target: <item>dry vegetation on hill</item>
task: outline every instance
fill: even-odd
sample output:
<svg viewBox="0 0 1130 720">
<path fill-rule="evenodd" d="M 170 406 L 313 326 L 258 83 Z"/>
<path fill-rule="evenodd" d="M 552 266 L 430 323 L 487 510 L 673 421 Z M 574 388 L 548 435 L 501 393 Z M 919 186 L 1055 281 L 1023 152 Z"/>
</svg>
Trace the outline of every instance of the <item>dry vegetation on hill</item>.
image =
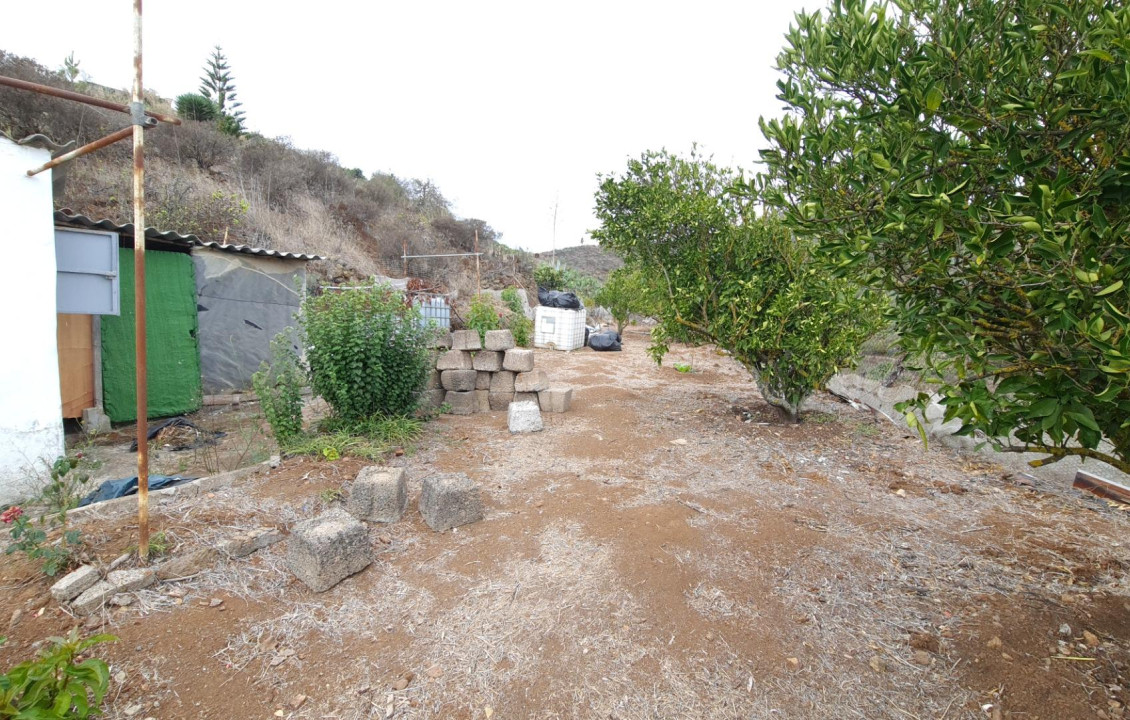
<svg viewBox="0 0 1130 720">
<path fill-rule="evenodd" d="M 476 232 L 484 258 L 482 274 L 485 287 L 524 284 L 531 268 L 528 256 L 498 243 L 500 235 L 483 220 L 456 217 L 439 189 L 429 180 L 406 179 L 380 172 L 367 177 L 360 169 L 344 168 L 330 152 L 297 148 L 286 138 L 269 139 L 251 132 L 238 138 L 221 132 L 214 123 L 185 120 L 181 126 L 164 125 L 147 132 L 146 181 L 148 216 L 152 225 L 210 240 L 321 254 L 332 259 L 313 270 L 324 280 L 332 282 L 359 280 L 374 274 L 401 275 L 403 248 L 416 255 L 472 251 Z M 86 144 L 123 126 L 126 118 L 113 112 L 27 92 L 0 87 L 0 131 L 16 139 L 40 132 L 60 143 Z M 131 214 L 130 144 L 119 143 L 75 161 L 66 168 L 65 190 L 55 205 L 95 217 L 127 222 Z M 127 93 L 87 82 L 73 82 L 39 64 L 0 50 L 0 74 L 128 103 Z M 451 288 L 471 289 L 475 280 L 466 261 L 414 261 L 409 273 Z M 149 91 L 147 103 L 152 108 L 172 115 L 171 103 Z"/>
<path fill-rule="evenodd" d="M 556 259 L 560 264 L 581 274 L 597 278 L 603 282 L 607 280 L 610 273 L 624 265 L 623 259 L 610 251 L 594 245 L 581 245 L 562 248 L 556 250 Z M 551 253 L 541 253 L 534 256 L 540 262 L 550 262 Z"/>
</svg>

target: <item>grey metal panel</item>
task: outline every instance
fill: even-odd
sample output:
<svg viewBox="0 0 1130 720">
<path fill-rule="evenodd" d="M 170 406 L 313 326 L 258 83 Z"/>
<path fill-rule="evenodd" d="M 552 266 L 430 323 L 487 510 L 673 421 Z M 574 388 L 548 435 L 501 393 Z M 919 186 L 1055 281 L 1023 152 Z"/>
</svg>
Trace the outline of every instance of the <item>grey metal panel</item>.
<svg viewBox="0 0 1130 720">
<path fill-rule="evenodd" d="M 120 309 L 118 234 L 114 232 L 97 232 L 56 228 L 55 241 L 57 274 L 56 289 L 56 312 L 63 313 L 100 315 L 119 315 Z"/>
</svg>

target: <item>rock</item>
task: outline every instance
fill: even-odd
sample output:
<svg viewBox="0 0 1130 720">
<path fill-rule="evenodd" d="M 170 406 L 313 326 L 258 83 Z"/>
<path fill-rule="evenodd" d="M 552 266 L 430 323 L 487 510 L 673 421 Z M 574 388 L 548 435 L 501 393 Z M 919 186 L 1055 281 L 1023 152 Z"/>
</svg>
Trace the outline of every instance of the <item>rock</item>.
<svg viewBox="0 0 1130 720">
<path fill-rule="evenodd" d="M 269 468 L 274 469 L 278 468 L 281 464 L 282 460 L 280 455 L 271 455 L 268 460 L 268 464 Z"/>
<path fill-rule="evenodd" d="M 791 657 L 786 660 L 787 665 L 791 670 L 795 670 L 799 669 L 800 665 L 799 659 L 795 657 Z"/>
<path fill-rule="evenodd" d="M 303 694 L 298 694 L 291 699 L 289 703 L 290 707 L 294 710 L 300 709 L 307 700 L 309 698 Z"/>
<path fill-rule="evenodd" d="M 440 371 L 433 369 L 428 372 L 427 377 L 427 383 L 425 389 L 429 390 L 433 390 L 441 387 L 441 382 Z"/>
<path fill-rule="evenodd" d="M 19 623 L 23 616 L 23 610 L 18 608 L 14 610 L 10 618 L 9 627 L 10 630 L 15 628 Z"/>
<path fill-rule="evenodd" d="M 117 592 L 116 588 L 107 581 L 100 580 L 82 593 L 71 602 L 71 607 L 74 612 L 80 615 L 85 615 L 100 610 L 106 601 Z"/>
<path fill-rule="evenodd" d="M 59 602 L 70 601 L 94 585 L 101 579 L 101 575 L 97 568 L 91 565 L 84 565 L 69 573 L 53 584 L 50 589 L 51 595 Z"/>
<path fill-rule="evenodd" d="M 213 608 L 220 607 L 224 602 L 224 600 L 220 598 L 211 598 L 208 603 L 208 607 Z"/>
<path fill-rule="evenodd" d="M 1002 641 L 998 636 L 994 636 L 986 643 L 986 647 L 990 649 L 1000 649 L 1003 645 Z"/>
<path fill-rule="evenodd" d="M 510 403 L 514 401 L 514 392 L 494 392 L 492 391 L 488 393 L 488 402 L 490 411 L 503 411 L 508 409 Z"/>
<path fill-rule="evenodd" d="M 924 650 L 916 650 L 913 655 L 912 659 L 914 663 L 921 665 L 929 665 L 932 660 L 930 653 Z"/>
<path fill-rule="evenodd" d="M 1068 623 L 1062 623 L 1059 628 L 1058 631 L 1061 636 L 1068 637 L 1072 637 L 1072 629 Z"/>
<path fill-rule="evenodd" d="M 487 331 L 485 335 L 485 349 L 489 351 L 505 351 L 514 348 L 516 344 L 512 332 L 508 329 L 498 330 Z"/>
<path fill-rule="evenodd" d="M 878 656 L 872 656 L 869 661 L 869 666 L 877 673 L 881 673 L 885 671 L 886 667 L 884 662 L 882 658 Z"/>
<path fill-rule="evenodd" d="M 163 581 L 176 580 L 190 577 L 211 568 L 218 559 L 218 553 L 210 548 L 200 548 L 183 555 L 175 556 L 157 566 L 156 571 L 157 578 Z"/>
<path fill-rule="evenodd" d="M 562 385 L 550 385 L 547 389 L 543 390 L 538 393 L 538 399 L 540 408 L 543 412 L 564 413 L 570 410 L 573 390 L 572 386 Z"/>
<path fill-rule="evenodd" d="M 506 393 L 513 393 L 515 390 L 515 373 L 510 371 L 501 371 L 493 374 L 491 378 L 491 383 L 489 388 L 490 392 L 499 394 Z"/>
<path fill-rule="evenodd" d="M 427 670 L 426 673 L 430 678 L 436 679 L 442 677 L 445 671 L 438 665 L 434 665 Z"/>
<path fill-rule="evenodd" d="M 435 475 L 424 478 L 419 503 L 420 512 L 428 526 L 439 532 L 481 520 L 483 516 L 483 508 L 480 490 L 471 479 L 462 473 Z"/>
<path fill-rule="evenodd" d="M 1084 630 L 1083 634 L 1083 638 L 1085 643 L 1088 647 L 1096 647 L 1100 645 L 1100 640 L 1097 635 L 1089 631 Z"/>
<path fill-rule="evenodd" d="M 535 369 L 527 372 L 520 372 L 515 375 L 515 392 L 537 392 L 545 390 L 549 387 L 548 377 L 544 371 Z"/>
<path fill-rule="evenodd" d="M 505 351 L 503 362 L 503 369 L 508 371 L 519 372 L 528 372 L 534 370 L 534 351 L 529 349 L 514 348 Z"/>
<path fill-rule="evenodd" d="M 476 385 L 478 374 L 475 370 L 466 369 L 464 370 L 444 370 L 441 374 L 441 384 L 444 389 L 450 391 L 473 391 Z"/>
<path fill-rule="evenodd" d="M 482 340 L 477 330 L 456 330 L 452 335 L 452 349 L 458 351 L 465 351 L 478 350 L 482 348 Z"/>
<path fill-rule="evenodd" d="M 490 412 L 491 409 L 489 399 L 490 394 L 488 390 L 482 390 L 476 389 L 474 393 L 475 412 Z"/>
<path fill-rule="evenodd" d="M 521 402 L 517 401 L 510 404 L 508 410 L 508 426 L 511 433 L 535 432 L 544 429 L 538 404 L 534 402 Z"/>
<path fill-rule="evenodd" d="M 422 391 L 421 397 L 421 405 L 428 408 L 437 409 L 443 405 L 445 401 L 447 391 L 441 388 Z"/>
<path fill-rule="evenodd" d="M 513 402 L 527 402 L 539 405 L 538 393 L 528 392 L 524 392 L 522 393 L 515 393 L 514 400 Z"/>
<path fill-rule="evenodd" d="M 120 593 L 112 596 L 109 601 L 109 604 L 121 607 L 132 605 L 134 601 L 133 595 L 124 593 Z"/>
<path fill-rule="evenodd" d="M 911 648 L 919 650 L 924 650 L 933 653 L 938 653 L 940 649 L 940 643 L 937 637 L 933 634 L 929 632 L 918 632 L 911 634 L 909 642 Z"/>
<path fill-rule="evenodd" d="M 394 683 L 392 687 L 393 690 L 398 691 L 406 689 L 411 683 L 415 676 L 415 673 L 409 671 L 401 675 Z"/>
<path fill-rule="evenodd" d="M 400 520 L 407 506 L 408 497 L 405 473 L 403 468 L 388 468 L 376 466 L 370 466 L 362 469 L 355 479 L 346 506 L 348 512 L 359 519 L 372 522 L 391 523 Z"/>
<path fill-rule="evenodd" d="M 231 558 L 238 558 L 243 557 L 283 540 L 283 533 L 275 528 L 263 527 L 244 532 L 225 540 L 219 546 L 219 552 Z"/>
<path fill-rule="evenodd" d="M 473 366 L 475 370 L 489 372 L 496 372 L 502 370 L 503 353 L 494 351 L 482 351 L 475 354 L 473 361 Z"/>
<path fill-rule="evenodd" d="M 365 525 L 340 508 L 334 508 L 317 517 L 298 523 L 292 530 L 288 543 L 286 563 L 291 572 L 316 592 L 324 592 L 345 578 L 366 568 L 372 561 L 372 554 Z"/>
<path fill-rule="evenodd" d="M 475 386 L 475 390 L 489 390 L 492 373 L 484 371 L 478 371 Z"/>
<path fill-rule="evenodd" d="M 130 553 L 126 553 L 119 556 L 112 561 L 108 567 L 109 572 L 110 571 L 116 570 L 131 560 L 132 554 Z"/>
<path fill-rule="evenodd" d="M 435 364 L 438 371 L 460 369 L 472 369 L 472 357 L 470 352 L 459 350 L 453 350 L 442 353 Z"/>
<path fill-rule="evenodd" d="M 132 592 L 149 587 L 157 581 L 156 574 L 152 568 L 141 568 L 137 569 L 113 571 L 107 574 L 106 581 L 115 588 L 115 593 L 123 593 Z"/>
<path fill-rule="evenodd" d="M 474 391 L 447 391 L 445 398 L 445 402 L 449 407 L 449 413 L 456 415 L 470 415 L 474 413 L 476 407 L 475 402 Z"/>
</svg>

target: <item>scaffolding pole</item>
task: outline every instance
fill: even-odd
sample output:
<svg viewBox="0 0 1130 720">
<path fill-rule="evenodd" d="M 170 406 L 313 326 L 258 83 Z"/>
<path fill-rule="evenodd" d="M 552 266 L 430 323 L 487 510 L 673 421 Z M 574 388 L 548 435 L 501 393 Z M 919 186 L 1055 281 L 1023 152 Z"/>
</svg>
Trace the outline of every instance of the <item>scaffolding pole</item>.
<svg viewBox="0 0 1130 720">
<path fill-rule="evenodd" d="M 149 553 L 149 517 L 148 478 L 149 472 L 147 426 L 148 405 L 147 398 L 147 352 L 145 251 L 144 138 L 145 120 L 142 75 L 142 0 L 133 0 L 134 18 L 134 74 L 130 110 L 133 127 L 133 190 L 134 236 L 135 365 L 138 501 L 138 522 L 139 530 L 138 553 L 141 560 L 146 563 Z"/>
</svg>

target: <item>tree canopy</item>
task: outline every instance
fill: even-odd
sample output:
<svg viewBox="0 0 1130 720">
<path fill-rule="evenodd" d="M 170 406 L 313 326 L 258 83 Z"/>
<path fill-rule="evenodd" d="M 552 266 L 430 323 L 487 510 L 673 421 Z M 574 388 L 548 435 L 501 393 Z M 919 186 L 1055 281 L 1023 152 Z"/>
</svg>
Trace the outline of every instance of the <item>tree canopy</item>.
<svg viewBox="0 0 1130 720">
<path fill-rule="evenodd" d="M 1130 247 L 1127 225 L 1130 210 L 1130 7 L 1114 1 L 980 0 L 834 0 L 825 12 L 798 14 L 777 63 L 784 76 L 777 84 L 788 115 L 760 123 L 770 146 L 761 154 L 768 167 L 764 196 L 844 274 L 852 273 L 892 293 L 902 342 L 937 383 L 949 418 L 961 418 L 965 434 L 982 429 L 1000 449 L 1048 452 L 1047 463 L 1069 454 L 1097 458 L 1130 472 Z"/>
</svg>

